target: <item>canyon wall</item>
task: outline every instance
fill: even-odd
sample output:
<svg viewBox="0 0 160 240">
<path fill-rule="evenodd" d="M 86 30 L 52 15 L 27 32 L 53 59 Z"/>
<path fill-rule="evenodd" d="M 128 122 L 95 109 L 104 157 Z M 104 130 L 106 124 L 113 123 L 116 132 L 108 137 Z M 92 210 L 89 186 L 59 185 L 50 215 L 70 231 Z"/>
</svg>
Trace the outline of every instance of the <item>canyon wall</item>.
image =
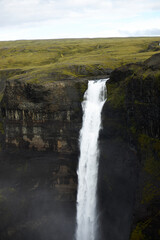
<svg viewBox="0 0 160 240">
<path fill-rule="evenodd" d="M 52 239 L 57 240 L 73 238 L 75 225 L 75 212 L 77 181 L 77 176 L 76 172 L 79 153 L 78 144 L 79 131 L 82 123 L 82 115 L 81 102 L 87 86 L 87 79 L 82 80 L 74 79 L 41 84 L 28 83 L 20 80 L 7 81 L 1 104 L 0 136 L 1 140 L 1 167 L 0 206 L 2 214 L 2 223 L 0 231 L 2 240 L 37 239 Z M 104 106 L 102 113 L 102 122 L 103 127 L 100 133 L 99 143 L 100 149 L 98 190 L 99 210 L 99 217 L 101 222 L 99 240 L 128 240 L 159 239 L 160 190 L 160 139 L 159 125 L 160 119 L 160 57 L 158 53 L 143 63 L 129 64 L 114 70 L 110 75 L 110 79 L 107 83 L 108 93 L 108 99 Z"/>
<path fill-rule="evenodd" d="M 103 116 L 103 129 L 101 133 L 100 142 L 101 151 L 99 181 L 99 191 L 102 222 L 104 235 L 109 239 L 127 239 L 135 240 L 152 239 L 158 239 L 160 228 L 160 171 L 160 130 L 159 132 L 160 113 L 160 54 L 156 54 L 143 63 L 131 64 L 126 65 L 114 70 L 111 74 L 108 84 L 108 100 L 104 107 Z"/>
<path fill-rule="evenodd" d="M 81 103 L 85 91 L 87 87 L 87 80 L 71 81 L 67 80 L 39 85 L 16 80 L 14 81 L 7 81 L 6 84 L 3 98 L 1 102 L 1 122 L 0 129 L 1 133 L 0 172 L 0 202 L 1 216 L 0 239 L 54 239 L 72 239 L 75 231 L 75 210 L 77 187 L 77 174 L 76 174 L 79 151 L 79 145 L 78 141 L 80 128 L 82 123 L 82 114 Z"/>
</svg>

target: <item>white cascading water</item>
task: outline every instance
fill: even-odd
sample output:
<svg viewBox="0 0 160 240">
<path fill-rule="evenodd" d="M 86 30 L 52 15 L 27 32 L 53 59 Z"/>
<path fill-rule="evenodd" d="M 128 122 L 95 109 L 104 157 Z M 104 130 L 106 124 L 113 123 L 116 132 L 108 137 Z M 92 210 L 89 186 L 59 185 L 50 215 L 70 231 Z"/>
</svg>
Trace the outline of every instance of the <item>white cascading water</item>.
<svg viewBox="0 0 160 240">
<path fill-rule="evenodd" d="M 98 224 L 97 217 L 97 195 L 96 197 L 97 189 L 98 167 L 98 159 L 99 155 L 98 144 L 99 131 L 101 127 L 101 114 L 102 108 L 106 99 L 106 83 L 107 79 L 100 79 L 102 80 L 90 81 L 88 83 L 88 88 L 84 96 L 84 100 L 82 104 L 83 112 L 83 122 L 82 127 L 80 133 L 80 152 L 78 172 L 78 182 L 77 205 L 77 219 L 76 240 L 96 240 Z"/>
</svg>

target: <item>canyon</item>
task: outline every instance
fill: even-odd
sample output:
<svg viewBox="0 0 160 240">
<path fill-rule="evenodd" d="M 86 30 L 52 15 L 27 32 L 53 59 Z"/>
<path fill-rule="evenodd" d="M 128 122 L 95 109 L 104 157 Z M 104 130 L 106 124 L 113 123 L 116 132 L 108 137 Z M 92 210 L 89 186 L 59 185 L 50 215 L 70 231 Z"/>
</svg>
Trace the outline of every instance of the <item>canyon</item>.
<svg viewBox="0 0 160 240">
<path fill-rule="evenodd" d="M 79 133 L 82 123 L 82 110 L 81 103 L 86 90 L 89 78 L 99 79 L 99 75 L 87 78 L 63 79 L 51 82 L 37 83 L 28 82 L 22 79 L 18 79 L 2 81 L 1 88 L 5 88 L 1 102 L 0 133 L 0 179 L 0 211 L 1 215 L 0 238 L 4 240 L 33 240 L 37 239 L 58 240 L 64 239 L 69 240 L 73 239 L 75 232 L 75 221 L 77 186 L 77 169 L 79 153 Z M 108 98 L 104 105 L 102 112 L 102 128 L 100 132 L 99 141 L 100 152 L 98 182 L 98 201 L 99 209 L 100 233 L 97 240 L 133 240 L 158 239 L 160 235 L 160 138 L 160 130 L 159 126 L 160 118 L 160 54 L 156 54 L 143 62 L 127 64 L 115 69 L 108 75 L 101 74 L 100 78 L 110 78 L 107 84 Z"/>
</svg>

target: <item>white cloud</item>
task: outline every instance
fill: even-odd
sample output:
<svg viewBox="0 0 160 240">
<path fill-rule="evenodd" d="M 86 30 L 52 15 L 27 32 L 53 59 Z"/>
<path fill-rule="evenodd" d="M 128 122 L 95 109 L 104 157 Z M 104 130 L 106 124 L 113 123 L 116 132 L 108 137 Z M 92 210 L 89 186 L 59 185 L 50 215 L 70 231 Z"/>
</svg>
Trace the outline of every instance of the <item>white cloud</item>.
<svg viewBox="0 0 160 240">
<path fill-rule="evenodd" d="M 153 29 L 159 29 L 160 23 L 160 18 L 155 16 L 160 16 L 160 0 L 90 0 L 0 0 L 0 40 L 4 39 L 35 38 L 45 38 L 74 37 L 88 37 L 92 36 L 99 37 L 116 36 L 146 33 L 158 32 Z"/>
</svg>

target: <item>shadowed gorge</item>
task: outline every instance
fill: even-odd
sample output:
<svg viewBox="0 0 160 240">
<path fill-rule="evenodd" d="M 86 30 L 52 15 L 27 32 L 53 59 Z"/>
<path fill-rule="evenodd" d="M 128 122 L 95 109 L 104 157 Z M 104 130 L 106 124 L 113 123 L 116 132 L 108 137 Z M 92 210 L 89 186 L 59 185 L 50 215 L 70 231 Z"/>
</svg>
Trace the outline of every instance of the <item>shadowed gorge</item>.
<svg viewBox="0 0 160 240">
<path fill-rule="evenodd" d="M 77 168 L 79 155 L 79 134 L 82 124 L 82 109 L 81 104 L 89 79 L 109 78 L 106 84 L 108 94 L 108 98 L 103 107 L 101 116 L 103 128 L 100 130 L 99 143 L 100 150 L 98 176 L 98 216 L 100 224 L 97 240 L 159 240 L 160 226 L 160 131 L 159 125 L 160 119 L 160 53 L 157 38 L 132 38 L 130 39 L 104 39 L 86 40 L 39 41 L 17 41 L 14 47 L 11 42 L 0 43 L 3 49 L 5 43 L 9 47 L 3 50 L 6 55 L 5 62 L 1 58 L 2 63 L 0 73 L 0 195 L 0 239 L 5 240 L 59 240 L 63 239 L 70 240 L 74 237 L 76 225 Z M 9 55 L 13 48 L 17 48 L 24 44 L 22 53 L 27 54 L 33 46 L 42 54 L 48 43 L 48 50 L 52 46 L 60 51 L 61 47 L 71 48 L 71 52 L 66 51 L 59 61 L 59 65 L 43 65 L 43 62 L 37 62 L 37 66 L 28 66 L 35 61 L 34 57 L 26 66 L 19 66 L 24 62 L 14 63 L 17 57 L 9 63 Z M 79 44 L 76 50 L 70 43 Z M 72 51 L 76 52 L 72 59 Z M 64 75 L 66 68 L 70 70 Z M 15 56 L 19 57 L 16 49 Z M 95 63 L 91 64 L 94 56 Z M 99 47 L 95 48 L 95 42 Z M 87 60 L 90 66 L 88 69 Z M 42 49 L 38 50 L 41 45 Z"/>
</svg>

